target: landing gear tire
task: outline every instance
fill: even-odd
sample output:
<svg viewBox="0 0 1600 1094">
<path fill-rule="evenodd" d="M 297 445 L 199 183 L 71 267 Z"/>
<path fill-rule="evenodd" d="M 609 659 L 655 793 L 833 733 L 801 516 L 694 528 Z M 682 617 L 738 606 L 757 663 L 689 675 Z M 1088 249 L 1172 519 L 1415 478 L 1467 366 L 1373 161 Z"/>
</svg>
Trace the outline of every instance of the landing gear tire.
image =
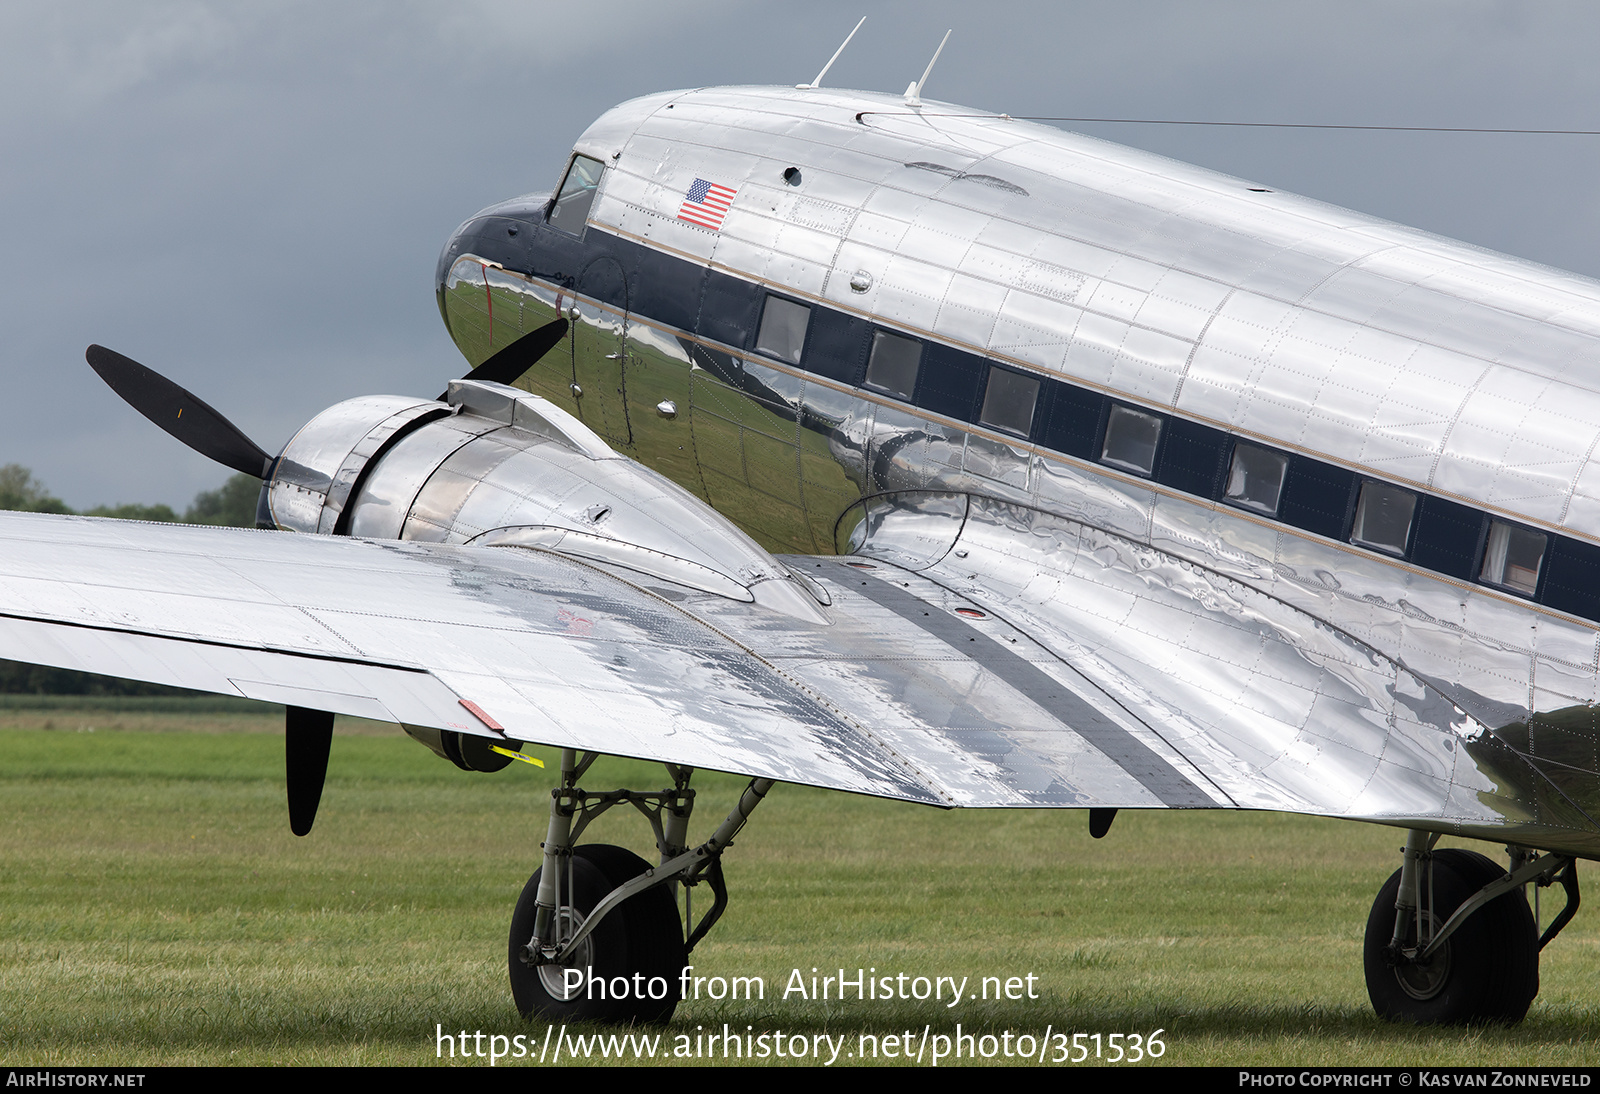
<svg viewBox="0 0 1600 1094">
<path fill-rule="evenodd" d="M 533 933 L 541 871 L 536 871 L 525 887 L 514 912 L 509 936 L 508 967 L 516 1009 L 526 1018 L 621 1023 L 657 1023 L 669 1020 L 679 998 L 680 974 L 687 958 L 676 903 L 665 885 L 638 894 L 607 915 L 574 954 L 569 966 L 553 965 L 530 967 L 522 959 L 522 952 Z M 595 906 L 615 887 L 649 870 L 649 864 L 631 852 L 615 846 L 586 844 L 573 848 L 572 891 L 567 893 L 563 878 L 562 906 L 557 911 L 557 936 L 563 940 L 575 933 Z M 581 981 L 567 973 L 568 967 L 583 974 Z"/>
<path fill-rule="evenodd" d="M 1394 934 L 1401 871 L 1396 871 L 1379 893 L 1370 914 L 1365 936 L 1364 965 L 1369 997 L 1380 1018 L 1418 1024 L 1516 1023 L 1522 1020 L 1538 990 L 1538 937 L 1532 916 L 1521 890 L 1508 891 L 1474 911 L 1427 961 L 1394 960 L 1388 949 Z M 1443 925 L 1460 905 L 1485 886 L 1505 874 L 1503 870 L 1487 857 L 1470 851 L 1451 849 L 1433 852 L 1433 930 Z M 1405 945 L 1416 945 L 1415 916 Z M 1423 872 L 1423 904 L 1427 904 L 1427 872 Z"/>
</svg>

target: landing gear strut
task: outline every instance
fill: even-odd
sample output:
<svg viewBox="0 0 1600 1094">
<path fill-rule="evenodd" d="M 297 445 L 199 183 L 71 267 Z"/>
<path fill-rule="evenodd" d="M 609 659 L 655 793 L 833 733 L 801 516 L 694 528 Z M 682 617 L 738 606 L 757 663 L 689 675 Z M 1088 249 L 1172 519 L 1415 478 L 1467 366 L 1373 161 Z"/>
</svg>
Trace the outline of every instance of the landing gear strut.
<svg viewBox="0 0 1600 1094">
<path fill-rule="evenodd" d="M 1513 848 L 1513 870 L 1509 873 L 1483 855 L 1461 849 L 1432 850 L 1438 836 L 1413 830 L 1408 837 L 1403 864 L 1380 891 L 1370 914 L 1365 936 L 1364 963 L 1369 996 L 1378 1015 L 1391 1020 L 1424 1024 L 1517 1023 L 1526 1013 L 1539 988 L 1538 951 L 1569 921 L 1576 906 L 1577 883 L 1572 859 L 1554 854 L 1537 857 Z M 1568 906 L 1541 939 L 1522 889 L 1529 881 L 1543 886 L 1559 878 L 1568 891 Z"/>
<path fill-rule="evenodd" d="M 719 859 L 773 783 L 764 779 L 753 779 L 730 814 L 708 840 L 691 850 L 684 845 L 695 792 L 687 787 L 693 770 L 667 765 L 675 786 L 659 792 L 612 791 L 598 794 L 580 789 L 576 783 L 596 757 L 563 751 L 561 788 L 554 790 L 543 865 L 528 882 L 513 914 L 509 942 L 508 965 L 514 999 L 521 1014 L 568 1021 L 663 1022 L 669 1019 L 679 998 L 681 972 L 688 954 L 721 915 L 728 901 Z M 605 845 L 573 845 L 593 818 L 620 803 L 632 804 L 652 823 L 661 862 L 654 868 L 626 849 Z M 713 905 L 695 924 L 690 893 L 703 878 L 712 887 Z M 683 887 L 683 919 L 679 918 L 676 887 Z"/>
</svg>

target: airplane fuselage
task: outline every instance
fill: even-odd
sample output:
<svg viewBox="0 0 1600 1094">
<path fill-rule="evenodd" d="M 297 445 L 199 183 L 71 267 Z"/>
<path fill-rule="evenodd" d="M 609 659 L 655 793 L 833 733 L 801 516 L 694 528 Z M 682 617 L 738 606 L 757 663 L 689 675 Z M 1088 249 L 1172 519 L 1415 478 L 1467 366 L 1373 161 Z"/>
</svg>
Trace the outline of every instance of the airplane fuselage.
<svg viewBox="0 0 1600 1094">
<path fill-rule="evenodd" d="M 1600 284 L 1105 142 L 973 111 L 853 92 L 748 87 L 659 94 L 615 107 L 582 135 L 558 191 L 493 206 L 466 223 L 447 244 L 438 271 L 441 310 L 455 342 L 472 364 L 560 315 L 573 319 L 570 338 L 519 382 L 579 417 L 613 446 L 696 492 L 770 550 L 809 554 L 849 550 L 873 498 L 964 493 L 1058 514 L 1230 576 L 1374 645 L 1520 747 L 1593 775 L 1600 575 Z"/>
<path fill-rule="evenodd" d="M 541 861 L 512 917 L 507 966 L 519 1011 L 567 1020 L 662 1021 L 678 1000 L 670 985 L 727 902 L 720 857 L 774 784 L 790 781 L 941 807 L 1087 809 L 1097 838 L 1120 809 L 1273 809 L 1406 827 L 1402 864 L 1374 900 L 1362 953 L 1369 994 L 1379 1015 L 1414 1022 L 1517 1022 L 1537 995 L 1539 952 L 1577 910 L 1576 857 L 1600 858 L 1600 462 L 1600 284 L 1098 141 L 959 108 L 811 88 L 716 89 L 656 95 L 614 108 L 581 136 L 554 190 L 483 210 L 450 238 L 436 270 L 441 314 L 473 370 L 436 398 L 376 394 L 327 407 L 271 456 L 196 396 L 135 361 L 94 345 L 87 360 L 132 406 L 193 449 L 264 480 L 258 532 L 7 514 L 5 656 L 284 703 L 290 827 L 310 831 L 338 713 L 392 720 L 461 769 L 496 771 L 532 741 L 561 753 Z M 628 801 L 648 815 L 660 862 L 578 838 L 597 811 Z M 707 767 L 752 778 L 711 836 L 690 846 L 693 771 Z M 599 753 L 665 763 L 670 790 L 594 792 L 579 782 Z M 665 986 L 647 999 L 583 998 L 566 974 L 592 968 Z M 1568 901 L 1542 934 L 1522 890 L 1561 882 Z M 1511 865 L 1434 843 L 1445 833 L 1504 844 Z M 696 926 L 673 892 L 704 880 L 716 898 Z"/>
</svg>

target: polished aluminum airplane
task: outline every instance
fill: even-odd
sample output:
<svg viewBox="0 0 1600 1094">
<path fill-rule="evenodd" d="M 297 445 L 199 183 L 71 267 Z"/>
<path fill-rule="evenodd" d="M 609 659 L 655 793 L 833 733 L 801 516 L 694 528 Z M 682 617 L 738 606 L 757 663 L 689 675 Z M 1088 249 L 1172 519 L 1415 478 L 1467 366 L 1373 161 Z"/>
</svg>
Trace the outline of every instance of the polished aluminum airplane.
<svg viewBox="0 0 1600 1094">
<path fill-rule="evenodd" d="M 390 720 L 466 770 L 503 767 L 524 741 L 563 750 L 542 864 L 514 914 L 507 964 L 523 1013 L 622 1019 L 670 1016 L 685 955 L 725 907 L 721 852 L 774 782 L 793 782 L 940 806 L 1086 809 L 1097 836 L 1120 809 L 1266 809 L 1377 822 L 1408 830 L 1401 866 L 1376 899 L 1366 932 L 1365 975 L 1378 1012 L 1414 1021 L 1520 1020 L 1538 989 L 1538 952 L 1577 908 L 1576 858 L 1599 856 L 1600 284 L 1096 139 L 920 98 L 817 88 L 721 88 L 657 94 L 615 107 L 582 133 L 551 191 L 484 209 L 450 237 L 436 271 L 441 315 L 473 371 L 440 398 L 357 398 L 322 412 L 271 458 L 192 395 L 116 353 L 92 347 L 89 360 L 136 407 L 195 448 L 263 478 L 261 533 L 16 514 L 2 517 L 0 656 L 285 703 L 292 826 L 308 831 L 321 790 L 333 712 Z M 692 768 L 748 774 L 751 788 L 709 840 L 687 841 Z M 576 840 L 595 812 L 628 802 L 651 817 L 661 861 Z M 579 782 L 595 753 L 664 761 L 674 785 L 658 793 L 583 791 Z M 594 999 L 571 984 L 580 968 L 663 986 L 642 998 Z M 1540 936 L 1525 889 L 1564 884 L 1568 907 Z M 1433 845 L 1442 833 L 1506 844 L 1510 863 Z M 705 881 L 715 898 L 698 924 L 688 913 L 687 887 Z"/>
</svg>

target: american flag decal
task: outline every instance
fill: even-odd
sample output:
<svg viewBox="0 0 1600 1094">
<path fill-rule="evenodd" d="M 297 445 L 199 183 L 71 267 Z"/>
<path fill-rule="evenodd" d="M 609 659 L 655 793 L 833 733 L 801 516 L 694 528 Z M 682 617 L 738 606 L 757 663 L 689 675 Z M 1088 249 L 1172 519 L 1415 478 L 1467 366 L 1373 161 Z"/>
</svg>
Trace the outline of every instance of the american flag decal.
<svg viewBox="0 0 1600 1094">
<path fill-rule="evenodd" d="M 714 230 L 719 230 L 723 219 L 736 194 L 733 189 L 696 178 L 687 193 L 678 213 L 678 218 L 694 224 Z"/>
</svg>

